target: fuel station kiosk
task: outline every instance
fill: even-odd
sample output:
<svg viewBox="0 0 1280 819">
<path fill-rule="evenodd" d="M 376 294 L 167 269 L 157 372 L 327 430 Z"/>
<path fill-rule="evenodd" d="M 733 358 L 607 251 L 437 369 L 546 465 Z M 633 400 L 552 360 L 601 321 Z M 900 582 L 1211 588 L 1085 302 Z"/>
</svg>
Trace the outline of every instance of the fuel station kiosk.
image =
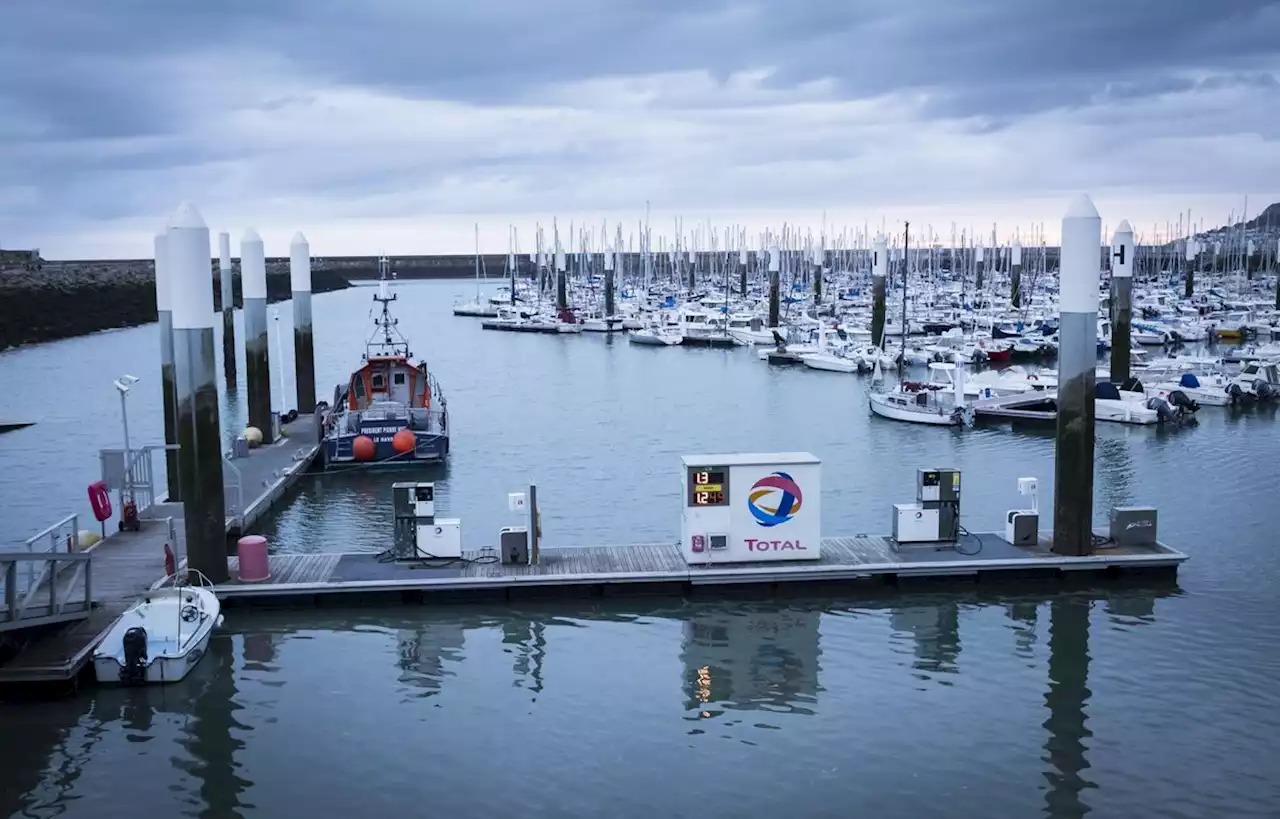
<svg viewBox="0 0 1280 819">
<path fill-rule="evenodd" d="M 685 455 L 682 459 L 682 539 L 681 550 L 687 564 L 815 560 L 821 558 L 821 461 L 809 452 Z"/>
</svg>

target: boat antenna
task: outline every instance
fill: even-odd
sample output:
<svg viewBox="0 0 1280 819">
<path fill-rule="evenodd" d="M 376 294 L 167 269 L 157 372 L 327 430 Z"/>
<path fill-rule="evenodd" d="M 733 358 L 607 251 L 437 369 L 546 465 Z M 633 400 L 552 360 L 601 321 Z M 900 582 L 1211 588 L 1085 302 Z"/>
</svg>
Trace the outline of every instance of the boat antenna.
<svg viewBox="0 0 1280 819">
<path fill-rule="evenodd" d="M 397 299 L 397 294 L 391 292 L 390 286 L 394 278 L 389 261 L 384 255 L 378 259 L 380 278 L 373 300 L 381 305 L 380 315 L 375 321 L 376 328 L 366 345 L 366 360 L 372 355 L 380 357 L 391 356 L 402 356 L 408 360 L 412 355 L 407 342 L 398 330 L 398 320 L 390 315 L 389 304 Z"/>
</svg>

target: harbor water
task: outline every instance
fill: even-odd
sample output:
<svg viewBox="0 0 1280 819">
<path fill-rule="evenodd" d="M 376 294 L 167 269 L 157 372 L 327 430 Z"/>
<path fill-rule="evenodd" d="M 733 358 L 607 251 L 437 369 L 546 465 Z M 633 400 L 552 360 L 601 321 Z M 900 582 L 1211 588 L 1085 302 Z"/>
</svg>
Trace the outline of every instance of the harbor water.
<svg viewBox="0 0 1280 819">
<path fill-rule="evenodd" d="M 1129 504 L 1157 505 L 1161 538 L 1191 555 L 1176 584 L 1054 590 L 1019 586 L 791 600 L 673 600 L 272 612 L 232 611 L 197 670 L 180 685 L 141 691 L 93 690 L 56 702 L 0 705 L 0 817 L 178 815 L 213 817 L 441 812 L 458 816 L 847 816 L 1276 816 L 1280 690 L 1276 482 L 1280 474 L 1280 439 L 1275 412 L 1203 408 L 1198 426 L 1174 429 L 1098 425 L 1095 510 Z M 823 527 L 830 534 L 887 533 L 891 503 L 912 500 L 917 467 L 954 467 L 963 470 L 962 523 L 973 532 L 999 529 L 1004 509 L 1024 506 L 1015 479 L 1038 476 L 1043 510 L 1052 509 L 1052 432 L 920 427 L 869 416 L 866 377 L 767 366 L 748 351 L 636 347 L 621 336 L 535 336 L 482 331 L 478 320 L 451 316 L 453 299 L 474 295 L 468 281 L 400 285 L 394 310 L 416 356 L 426 359 L 448 394 L 453 455 L 448 466 L 421 473 L 363 471 L 310 478 L 259 527 L 278 551 L 381 550 L 391 544 L 391 482 L 417 475 L 437 481 L 438 513 L 460 518 L 467 547 L 493 544 L 499 527 L 520 522 L 506 511 L 507 493 L 537 483 L 547 546 L 675 540 L 680 506 L 679 454 L 808 449 L 823 459 Z M 0 437 L 0 493 L 6 549 L 70 511 L 92 529 L 85 487 L 98 476 L 97 450 L 122 445 L 120 400 L 110 381 L 124 372 L 142 377 L 127 399 L 132 445 L 162 441 L 156 325 L 0 353 L 0 416 L 38 424 Z M 355 367 L 372 326 L 370 288 L 359 287 L 314 298 L 317 381 L 326 394 Z M 291 309 L 284 302 L 272 327 L 273 393 L 293 405 Z M 245 424 L 243 383 L 223 395 L 226 442 Z"/>
</svg>

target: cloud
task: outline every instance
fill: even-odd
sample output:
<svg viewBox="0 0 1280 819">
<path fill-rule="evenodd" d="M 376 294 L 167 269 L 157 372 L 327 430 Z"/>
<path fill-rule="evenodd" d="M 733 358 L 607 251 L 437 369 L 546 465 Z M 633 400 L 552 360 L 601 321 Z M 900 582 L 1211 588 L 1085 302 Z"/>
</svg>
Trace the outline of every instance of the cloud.
<svg viewBox="0 0 1280 819">
<path fill-rule="evenodd" d="M 650 200 L 660 215 L 752 225 L 790 221 L 910 219 L 939 225 L 1057 221 L 1064 197 L 1085 188 L 1138 224 L 1190 207 L 1216 221 L 1247 192 L 1268 202 L 1280 195 L 1254 186 L 1280 177 L 1279 3 L 1241 0 L 1172 4 L 1150 0 L 981 0 L 904 3 L 842 0 L 470 0 L 466 3 L 422 3 L 415 0 L 227 0 L 214 4 L 183 0 L 44 0 L 4 6 L 0 21 L 0 243 L 40 245 L 51 256 L 142 255 L 155 228 L 183 197 L 197 201 L 215 228 L 257 224 L 269 241 L 302 226 L 323 253 L 466 251 L 472 220 L 486 223 L 496 250 L 505 249 L 507 222 L 639 217 Z"/>
</svg>

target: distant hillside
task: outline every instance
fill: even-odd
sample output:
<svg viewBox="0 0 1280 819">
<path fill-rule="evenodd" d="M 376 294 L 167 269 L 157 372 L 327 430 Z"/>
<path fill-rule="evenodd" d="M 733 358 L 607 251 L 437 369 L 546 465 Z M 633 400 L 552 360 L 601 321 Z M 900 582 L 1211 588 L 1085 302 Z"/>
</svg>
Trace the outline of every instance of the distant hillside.
<svg viewBox="0 0 1280 819">
<path fill-rule="evenodd" d="M 1270 205 L 1257 216 L 1245 223 L 1245 229 L 1258 229 L 1265 228 L 1280 229 L 1280 201 Z"/>
</svg>

